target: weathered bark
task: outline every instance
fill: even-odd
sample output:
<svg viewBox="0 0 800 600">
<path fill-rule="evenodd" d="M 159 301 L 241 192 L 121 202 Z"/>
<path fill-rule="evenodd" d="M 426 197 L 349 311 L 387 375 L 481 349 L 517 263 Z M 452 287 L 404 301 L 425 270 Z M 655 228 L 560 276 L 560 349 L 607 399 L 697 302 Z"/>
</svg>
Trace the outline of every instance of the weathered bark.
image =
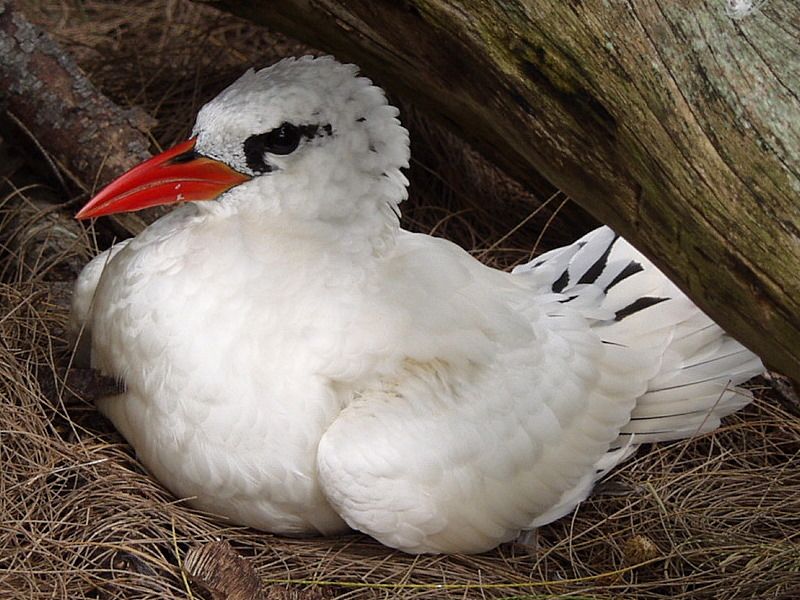
<svg viewBox="0 0 800 600">
<path fill-rule="evenodd" d="M 4 109 L 12 115 L 12 120 L 46 153 L 88 191 L 98 188 L 150 156 L 147 132 L 153 124 L 152 118 L 139 110 L 123 110 L 96 89 L 65 51 L 46 34 L 27 21 L 12 1 L 0 0 L 0 90 Z M 115 215 L 115 222 L 130 233 L 137 233 L 147 224 L 139 214 Z"/>
<path fill-rule="evenodd" d="M 800 380 L 800 65 L 800 6 L 793 0 L 770 0 L 749 16 L 734 18 L 723 0 L 685 1 L 645 0 L 524 1 L 436 0 L 383 1 L 365 0 L 289 0 L 275 4 L 224 0 L 217 5 L 276 28 L 361 65 L 383 85 L 408 94 L 437 113 L 508 172 L 526 182 L 538 171 L 603 221 L 609 223 L 661 266 L 703 309 L 777 369 Z"/>
</svg>

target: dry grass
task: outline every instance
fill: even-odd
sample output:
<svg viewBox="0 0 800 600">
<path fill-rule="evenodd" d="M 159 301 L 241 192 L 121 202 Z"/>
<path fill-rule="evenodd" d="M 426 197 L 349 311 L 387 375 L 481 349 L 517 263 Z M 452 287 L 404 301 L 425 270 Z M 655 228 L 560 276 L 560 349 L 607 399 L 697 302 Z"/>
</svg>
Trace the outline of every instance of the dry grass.
<svg viewBox="0 0 800 600">
<path fill-rule="evenodd" d="M 48 182 L 45 174 L 26 174 L 24 165 L 13 174 L 14 185 L 29 187 L 15 191 L 8 180 L 0 202 L 0 524 L 0 598 L 200 598 L 209 596 L 183 578 L 179 567 L 190 549 L 221 538 L 254 564 L 271 598 L 369 597 L 408 598 L 800 598 L 800 417 L 785 412 L 767 390 L 759 391 L 755 405 L 727 421 L 719 431 L 694 440 L 652 447 L 622 469 L 573 515 L 539 530 L 536 552 L 508 545 L 482 556 L 410 557 L 389 550 L 363 536 L 294 540 L 232 527 L 184 507 L 145 474 L 123 439 L 92 408 L 97 382 L 83 372 L 69 368 L 70 354 L 63 336 L 71 278 L 93 242 L 66 217 L 66 209 L 57 214 L 39 200 Z M 117 4 L 31 2 L 39 21 L 58 25 L 61 40 L 73 49 L 95 80 L 119 102 L 140 104 L 161 120 L 155 135 L 165 145 L 184 135 L 198 106 L 251 62 L 259 64 L 302 47 L 235 20 L 184 2 Z M 419 160 L 414 169 L 415 193 L 406 208 L 412 226 L 452 237 L 494 264 L 507 265 L 527 257 L 560 200 L 519 228 L 531 211 L 531 198 L 463 148 L 443 138 L 439 130 L 413 117 Z M 583 217 L 574 213 L 550 229 L 542 247 L 571 239 Z"/>
</svg>

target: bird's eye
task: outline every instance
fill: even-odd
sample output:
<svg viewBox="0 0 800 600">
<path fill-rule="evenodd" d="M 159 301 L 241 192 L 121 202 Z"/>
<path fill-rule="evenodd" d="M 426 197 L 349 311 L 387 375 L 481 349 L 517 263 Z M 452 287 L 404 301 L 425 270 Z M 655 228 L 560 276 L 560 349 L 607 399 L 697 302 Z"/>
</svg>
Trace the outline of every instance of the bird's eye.
<svg viewBox="0 0 800 600">
<path fill-rule="evenodd" d="M 243 147 L 248 167 L 258 174 L 272 171 L 272 167 L 266 160 L 265 153 L 276 155 L 287 155 L 296 150 L 299 145 L 303 133 L 302 129 L 288 122 L 285 122 L 278 127 L 264 133 L 252 135 L 245 140 Z"/>
<path fill-rule="evenodd" d="M 288 122 L 285 122 L 278 127 L 266 133 L 264 141 L 264 151 L 278 155 L 286 155 L 291 153 L 298 147 L 302 133 L 300 128 Z"/>
<path fill-rule="evenodd" d="M 267 173 L 272 171 L 274 167 L 267 161 L 266 154 L 279 155 L 289 155 L 297 149 L 303 136 L 310 140 L 316 137 L 328 137 L 334 134 L 332 126 L 328 124 L 321 126 L 317 124 L 295 125 L 285 121 L 279 126 L 265 133 L 251 135 L 244 141 L 243 149 L 248 167 L 255 173 Z"/>
</svg>

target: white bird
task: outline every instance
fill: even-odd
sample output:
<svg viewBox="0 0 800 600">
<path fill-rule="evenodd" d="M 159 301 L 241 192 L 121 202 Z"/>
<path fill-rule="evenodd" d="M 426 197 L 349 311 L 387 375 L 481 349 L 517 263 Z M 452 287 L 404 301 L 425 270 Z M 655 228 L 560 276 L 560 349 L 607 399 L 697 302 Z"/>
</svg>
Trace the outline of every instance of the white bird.
<svg viewBox="0 0 800 600">
<path fill-rule="evenodd" d="M 145 467 L 177 496 L 233 522 L 280 534 L 332 534 L 354 528 L 404 552 L 482 552 L 572 511 L 588 495 L 595 482 L 641 443 L 681 438 L 715 429 L 721 418 L 750 402 L 751 394 L 734 386 L 764 370 L 758 358 L 722 331 L 641 254 L 605 226 L 508 274 L 486 267 L 451 242 L 400 229 L 398 205 L 406 196 L 409 137 L 380 88 L 330 57 L 304 57 L 248 72 L 200 110 L 191 139 L 135 168 L 99 193 L 77 216 L 84 218 L 156 205 L 184 202 L 136 237 L 118 244 L 92 260 L 79 277 L 74 295 L 73 327 L 90 337 L 92 366 L 124 382 L 124 392 L 101 400 L 98 406 L 133 446 Z"/>
</svg>

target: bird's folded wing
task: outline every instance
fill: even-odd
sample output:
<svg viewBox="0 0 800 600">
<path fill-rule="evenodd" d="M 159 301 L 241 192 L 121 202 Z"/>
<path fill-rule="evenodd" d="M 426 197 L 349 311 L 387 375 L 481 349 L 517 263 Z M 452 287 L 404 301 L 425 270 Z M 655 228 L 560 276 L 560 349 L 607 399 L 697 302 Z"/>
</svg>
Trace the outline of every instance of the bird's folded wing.
<svg viewBox="0 0 800 600">
<path fill-rule="evenodd" d="M 397 335 L 398 368 L 358 390 L 322 438 L 317 459 L 322 486 L 330 502 L 351 526 L 408 552 L 482 551 L 509 539 L 559 502 L 563 495 L 593 476 L 596 462 L 602 458 L 659 364 L 650 350 L 638 351 L 603 343 L 579 312 L 556 302 L 538 306 L 510 276 L 458 258 L 461 252 L 435 240 L 425 253 L 406 248 L 401 271 L 420 282 L 414 290 L 398 283 L 392 294 L 403 297 L 399 305 L 416 307 L 406 331 Z"/>
</svg>

